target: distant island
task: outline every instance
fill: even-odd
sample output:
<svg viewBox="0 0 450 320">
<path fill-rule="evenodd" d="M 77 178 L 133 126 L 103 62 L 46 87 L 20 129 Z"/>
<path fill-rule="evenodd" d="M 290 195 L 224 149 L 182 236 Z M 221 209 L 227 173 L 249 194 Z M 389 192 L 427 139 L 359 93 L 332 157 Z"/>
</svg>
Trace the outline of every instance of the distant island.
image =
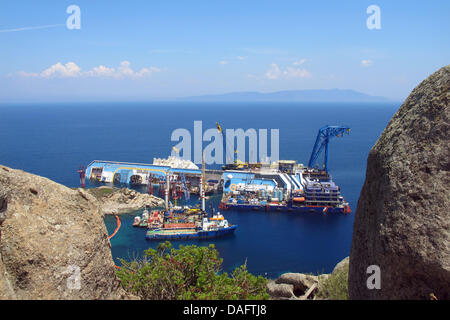
<svg viewBox="0 0 450 320">
<path fill-rule="evenodd" d="M 188 101 L 231 101 L 248 102 L 255 101 L 259 102 L 270 101 L 301 102 L 385 102 L 390 100 L 386 98 L 378 96 L 373 96 L 352 90 L 330 89 L 317 89 L 315 90 L 300 90 L 280 91 L 268 93 L 254 92 L 235 92 L 222 94 L 212 95 L 193 96 L 180 98 L 177 100 Z"/>
</svg>

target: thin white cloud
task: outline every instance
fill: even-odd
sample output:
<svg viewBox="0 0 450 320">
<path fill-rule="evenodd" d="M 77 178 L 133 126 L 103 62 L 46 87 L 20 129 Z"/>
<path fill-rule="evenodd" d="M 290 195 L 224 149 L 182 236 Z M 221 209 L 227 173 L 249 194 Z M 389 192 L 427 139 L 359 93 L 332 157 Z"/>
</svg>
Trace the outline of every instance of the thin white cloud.
<svg viewBox="0 0 450 320">
<path fill-rule="evenodd" d="M 228 61 L 224 60 L 223 60 L 219 62 L 220 65 L 224 65 L 228 64 Z"/>
<path fill-rule="evenodd" d="M 117 76 L 122 77 L 130 76 L 131 77 L 134 75 L 134 71 L 132 70 L 130 66 L 132 64 L 128 61 L 122 61 L 119 66 Z"/>
<path fill-rule="evenodd" d="M 265 78 L 269 79 L 270 80 L 276 80 L 282 78 L 282 77 L 287 78 L 309 78 L 313 75 L 310 72 L 305 69 L 298 68 L 294 68 L 289 66 L 284 70 L 282 71 L 278 65 L 274 63 L 272 63 L 269 70 L 265 73 Z"/>
<path fill-rule="evenodd" d="M 65 26 L 65 24 L 55 24 L 53 25 L 35 26 L 29 27 L 25 27 L 10 29 L 6 29 L 0 30 L 0 33 L 4 33 L 15 32 L 31 30 L 45 29 L 57 27 Z"/>
<path fill-rule="evenodd" d="M 300 59 L 300 60 L 293 62 L 294 67 L 295 66 L 299 66 L 303 64 L 308 60 L 306 59 Z"/>
<path fill-rule="evenodd" d="M 120 79 L 121 78 L 141 78 L 150 75 L 155 72 L 161 72 L 162 70 L 156 67 L 145 67 L 137 71 L 133 70 L 129 61 L 122 61 L 117 69 L 104 66 L 103 64 L 86 71 L 82 71 L 80 67 L 72 61 L 65 64 L 59 62 L 39 73 L 20 71 L 16 73 L 17 76 L 24 77 L 34 77 L 47 79 L 52 78 L 68 78 L 89 77 L 112 78 Z"/>
<path fill-rule="evenodd" d="M 237 59 L 243 61 L 241 60 L 246 60 L 246 57 L 242 56 L 237 56 Z"/>
<path fill-rule="evenodd" d="M 286 77 L 291 78 L 309 78 L 311 77 L 311 73 L 305 69 L 287 67 L 285 71 L 283 73 Z"/>
<path fill-rule="evenodd" d="M 34 73 L 30 72 L 30 73 L 28 72 L 20 71 L 16 73 L 17 76 L 24 77 L 38 77 L 39 75 L 38 73 Z M 8 74 L 8 77 L 12 77 L 15 75 L 13 74 Z"/>
<path fill-rule="evenodd" d="M 110 77 L 114 76 L 116 71 L 115 70 L 114 68 L 109 68 L 102 65 L 100 65 L 100 66 L 92 68 L 92 69 L 86 72 L 87 77 L 88 76 L 95 77 Z"/>
<path fill-rule="evenodd" d="M 138 77 L 143 77 L 147 75 L 151 76 L 150 75 L 155 72 L 159 72 L 163 71 L 159 68 L 155 67 L 151 67 L 147 68 L 143 68 L 139 71 L 135 73 L 135 76 Z"/>
<path fill-rule="evenodd" d="M 372 66 L 374 62 L 370 59 L 365 59 L 367 60 L 361 60 L 361 66 L 364 67 L 368 67 Z"/>
<path fill-rule="evenodd" d="M 265 75 L 267 79 L 274 80 L 278 79 L 280 77 L 281 73 L 281 71 L 277 64 L 274 63 L 270 65 L 270 69 L 267 71 Z"/>
<path fill-rule="evenodd" d="M 69 62 L 64 65 L 59 62 L 41 72 L 40 76 L 43 78 L 60 77 L 64 78 L 73 77 L 77 77 L 81 76 L 81 71 L 80 67 L 73 62 Z"/>
</svg>

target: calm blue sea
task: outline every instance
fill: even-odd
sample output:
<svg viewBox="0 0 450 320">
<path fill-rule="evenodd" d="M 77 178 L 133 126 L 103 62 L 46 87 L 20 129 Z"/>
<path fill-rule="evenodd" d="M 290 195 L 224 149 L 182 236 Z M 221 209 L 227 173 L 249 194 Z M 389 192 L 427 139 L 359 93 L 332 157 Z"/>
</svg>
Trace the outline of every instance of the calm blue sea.
<svg viewBox="0 0 450 320">
<path fill-rule="evenodd" d="M 217 103 L 153 102 L 149 103 L 103 103 L 0 105 L 0 163 L 46 177 L 70 187 L 79 187 L 79 179 L 76 171 L 79 165 L 86 165 L 93 159 L 151 163 L 154 157 L 168 157 L 174 144 L 170 139 L 172 131 L 177 128 L 185 128 L 193 132 L 193 120 L 203 120 L 203 130 L 215 127 L 216 120 L 225 128 L 280 129 L 280 159 L 295 159 L 302 163 L 307 163 L 319 128 L 325 125 L 347 125 L 351 127 L 350 135 L 331 141 L 329 167 L 332 175 L 354 212 L 349 215 L 327 215 L 280 213 L 240 212 L 226 211 L 226 218 L 239 227 L 234 236 L 213 240 L 188 242 L 206 246 L 213 241 L 224 260 L 223 269 L 228 272 L 245 262 L 252 273 L 275 277 L 284 272 L 330 272 L 337 262 L 349 255 L 354 217 L 358 197 L 364 180 L 367 154 L 390 119 L 399 107 L 399 103 Z M 122 216 L 122 226 L 118 234 L 111 240 L 113 258 L 131 258 L 142 254 L 143 250 L 158 245 L 144 240 L 145 230 L 138 230 L 131 227 L 134 214 Z M 115 227 L 115 219 L 107 216 L 105 223 L 111 233 Z M 208 201 L 217 208 L 220 197 L 216 196 Z"/>
</svg>

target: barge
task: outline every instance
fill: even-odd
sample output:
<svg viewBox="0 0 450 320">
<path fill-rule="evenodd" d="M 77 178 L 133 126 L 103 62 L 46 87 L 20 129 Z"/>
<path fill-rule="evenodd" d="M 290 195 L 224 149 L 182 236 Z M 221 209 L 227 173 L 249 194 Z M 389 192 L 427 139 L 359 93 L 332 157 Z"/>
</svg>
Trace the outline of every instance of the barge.
<svg viewBox="0 0 450 320">
<path fill-rule="evenodd" d="M 218 209 L 225 210 L 241 210 L 307 212 L 330 213 L 350 213 L 351 209 L 340 192 L 340 188 L 333 182 L 329 174 L 325 172 L 306 168 L 301 165 L 293 165 L 291 174 L 268 170 L 256 173 L 252 172 L 228 171 L 224 172 L 224 189 L 222 199 Z"/>
<path fill-rule="evenodd" d="M 159 241 L 170 240 L 183 240 L 204 239 L 208 239 L 221 237 L 229 235 L 234 233 L 237 228 L 237 225 L 230 225 L 226 219 L 217 219 L 213 218 L 209 219 L 205 217 L 202 222 L 201 227 L 161 228 L 153 230 L 149 230 L 146 235 L 146 240 L 155 240 Z"/>
<path fill-rule="evenodd" d="M 222 200 L 219 206 L 220 210 L 246 210 L 308 212 L 331 213 L 351 213 L 350 207 L 340 192 L 340 188 L 336 185 L 328 171 L 328 144 L 330 139 L 334 137 L 341 137 L 345 133 L 349 133 L 350 128 L 342 126 L 325 126 L 319 130 L 316 140 L 308 165 L 299 164 L 294 160 L 281 160 L 270 165 L 261 164 L 257 166 L 253 165 L 251 170 L 249 165 L 238 164 L 233 168 L 241 170 L 229 170 L 224 172 L 223 177 L 224 184 Z M 318 159 L 323 152 L 323 162 L 319 168 Z"/>
</svg>

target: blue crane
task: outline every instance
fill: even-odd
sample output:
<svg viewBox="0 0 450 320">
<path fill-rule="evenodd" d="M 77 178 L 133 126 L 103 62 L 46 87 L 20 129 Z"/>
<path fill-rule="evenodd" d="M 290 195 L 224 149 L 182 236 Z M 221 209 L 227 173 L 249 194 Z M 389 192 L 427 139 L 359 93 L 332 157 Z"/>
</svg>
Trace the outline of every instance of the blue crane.
<svg viewBox="0 0 450 320">
<path fill-rule="evenodd" d="M 330 139 L 334 137 L 342 137 L 345 133 L 349 134 L 350 128 L 346 126 L 328 126 L 328 125 L 321 128 L 318 133 L 316 140 L 309 162 L 308 167 L 312 168 L 316 165 L 318 165 L 318 159 L 323 150 L 324 154 L 323 169 L 328 173 L 328 144 Z"/>
</svg>

